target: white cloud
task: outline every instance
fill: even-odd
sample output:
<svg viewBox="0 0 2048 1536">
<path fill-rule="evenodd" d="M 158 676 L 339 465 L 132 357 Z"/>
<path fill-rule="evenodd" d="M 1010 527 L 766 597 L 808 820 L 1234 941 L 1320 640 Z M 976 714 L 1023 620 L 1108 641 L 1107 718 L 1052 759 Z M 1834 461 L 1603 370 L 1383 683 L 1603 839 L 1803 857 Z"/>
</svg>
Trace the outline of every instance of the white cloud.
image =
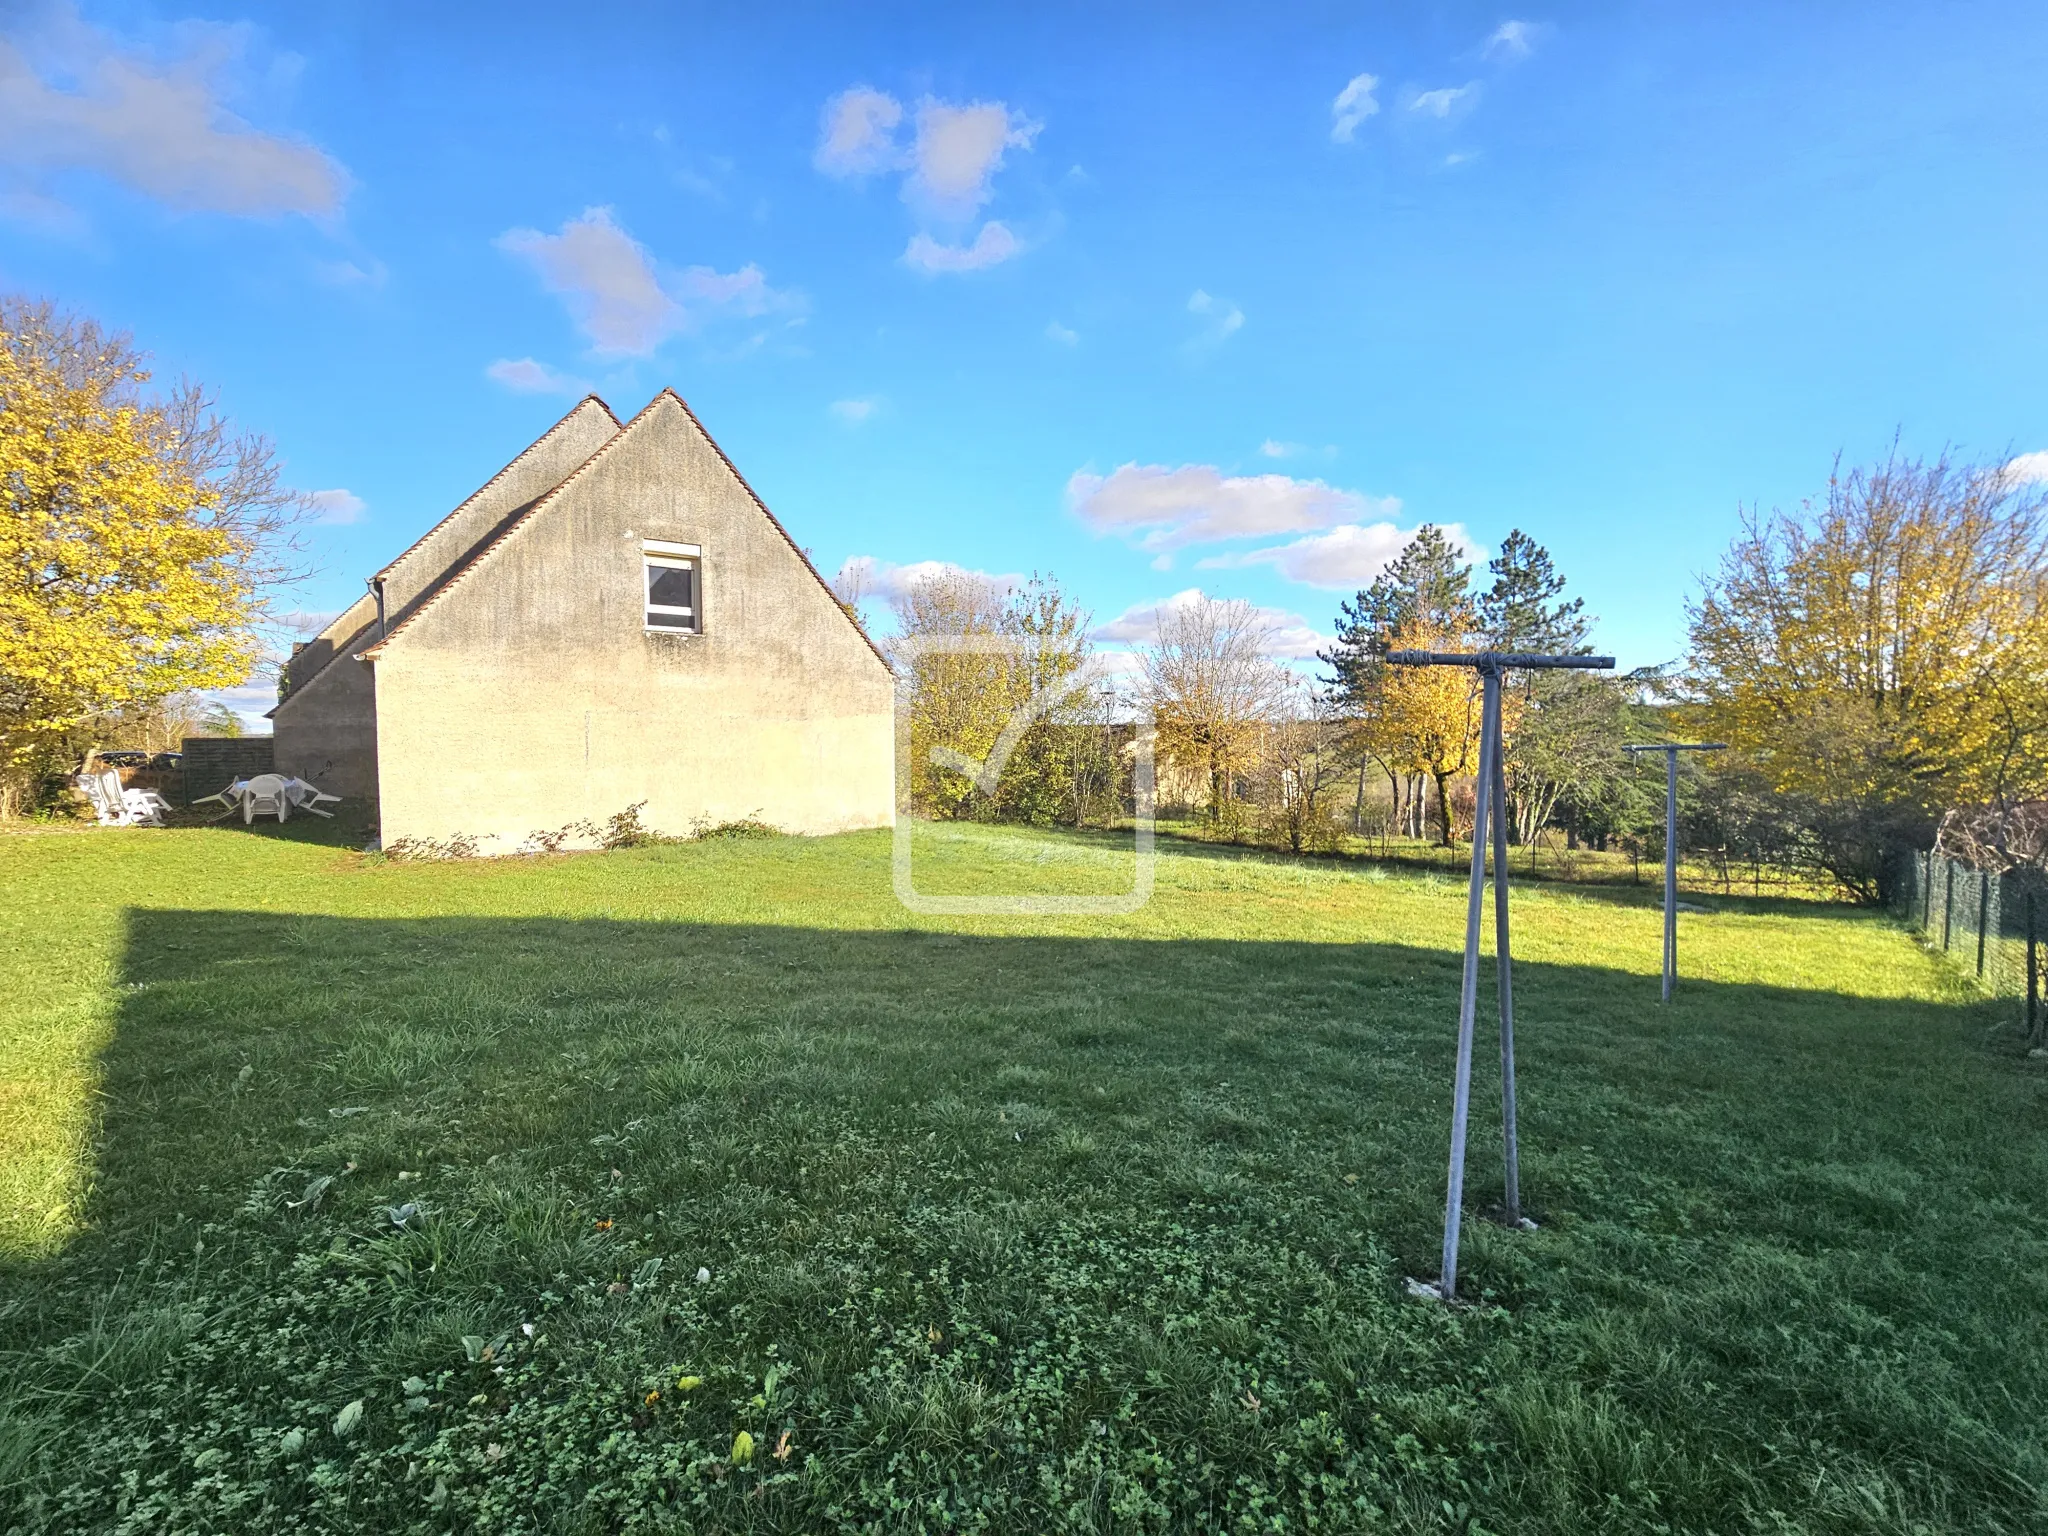
<svg viewBox="0 0 2048 1536">
<path fill-rule="evenodd" d="M 2048 451 L 2035 451 L 2016 456 L 2003 467 L 2003 478 L 2010 487 L 2037 484 L 2048 484 Z"/>
<path fill-rule="evenodd" d="M 1379 82 L 1377 77 L 1369 73 L 1360 73 L 1352 78 L 1334 100 L 1331 107 L 1332 117 L 1331 137 L 1334 142 L 1349 143 L 1353 141 L 1356 129 L 1368 118 L 1378 113 L 1380 107 L 1374 93 Z"/>
<path fill-rule="evenodd" d="M 1408 109 L 1412 112 L 1442 120 L 1447 119 L 1475 103 L 1481 89 L 1477 81 L 1463 86 L 1437 89 L 1413 94 L 1407 101 Z"/>
<path fill-rule="evenodd" d="M 1186 306 L 1189 312 L 1206 318 L 1207 322 L 1201 331 L 1188 345 L 1192 348 L 1200 349 L 1217 345 L 1241 329 L 1245 322 L 1243 311 L 1235 304 L 1218 298 L 1198 288 L 1191 295 Z"/>
<path fill-rule="evenodd" d="M 273 723 L 265 716 L 278 700 L 274 684 L 251 684 L 237 687 L 201 690 L 200 697 L 221 704 L 239 717 L 246 733 L 252 735 L 270 735 Z"/>
<path fill-rule="evenodd" d="M 896 142 L 895 131 L 904 116 L 901 104 L 888 94 L 858 85 L 829 99 L 824 108 L 820 142 L 814 156 L 814 166 L 827 174 L 842 177 L 857 177 L 875 174 L 902 165 L 902 153 Z"/>
<path fill-rule="evenodd" d="M 683 322 L 683 308 L 661 287 L 651 255 L 616 223 L 609 208 L 596 207 L 565 223 L 556 236 L 530 229 L 515 229 L 498 238 L 500 247 L 533 263 L 548 290 L 564 297 L 581 328 L 600 352 L 646 356 Z"/>
<path fill-rule="evenodd" d="M 1126 649 L 1105 648 L 1096 650 L 1090 658 L 1091 670 L 1097 679 L 1111 684 L 1126 683 L 1135 684 L 1143 679 L 1142 659 L 1134 652 Z"/>
<path fill-rule="evenodd" d="M 1134 605 L 1113 619 L 1092 629 L 1089 636 L 1100 643 L 1129 645 L 1149 643 L 1157 638 L 1160 613 L 1188 606 L 1201 600 L 1205 593 L 1197 586 L 1157 601 Z M 1254 606 L 1254 612 L 1267 628 L 1266 655 L 1283 660 L 1307 660 L 1332 643 L 1332 637 L 1319 633 L 1300 616 L 1284 609 Z"/>
<path fill-rule="evenodd" d="M 862 600 L 894 601 L 904 596 L 921 581 L 944 576 L 965 576 L 989 582 L 1004 594 L 1024 585 L 1026 578 L 1019 573 L 992 573 L 963 567 L 951 562 L 930 560 L 901 564 L 884 561 L 868 555 L 856 555 L 844 561 L 834 582 L 835 589 L 843 593 L 849 590 L 859 591 Z"/>
<path fill-rule="evenodd" d="M 367 510 L 367 505 L 362 499 L 346 489 L 336 488 L 308 493 L 307 502 L 318 523 L 332 525 L 348 525 L 360 522 Z"/>
<path fill-rule="evenodd" d="M 1090 638 L 1100 642 L 1126 644 L 1146 642 L 1156 638 L 1160 613 L 1197 602 L 1203 595 L 1200 588 L 1191 588 L 1164 599 L 1133 605 L 1115 618 L 1098 625 L 1090 631 Z"/>
<path fill-rule="evenodd" d="M 518 393 L 569 395 L 587 393 L 590 387 L 586 381 L 565 374 L 530 357 L 516 359 L 499 359 L 486 366 L 484 373 L 489 379 Z"/>
<path fill-rule="evenodd" d="M 1305 661 L 1314 659 L 1318 652 L 1329 648 L 1334 642 L 1334 636 L 1320 632 L 1299 615 L 1277 608 L 1260 608 L 1258 612 L 1273 625 L 1266 647 L 1267 654 L 1279 659 Z"/>
<path fill-rule="evenodd" d="M 965 247 L 943 244 L 922 231 L 912 237 L 901 259 L 908 265 L 926 275 L 967 272 L 999 264 L 1019 254 L 1023 247 L 1004 223 L 992 220 L 984 225 L 972 244 Z"/>
<path fill-rule="evenodd" d="M 1268 438 L 1261 443 L 1260 451 L 1261 455 L 1269 458 L 1280 459 L 1297 456 L 1308 451 L 1305 445 Z"/>
<path fill-rule="evenodd" d="M 1483 47 L 1483 55 L 1488 58 L 1502 57 L 1510 59 L 1526 58 L 1531 52 L 1544 29 L 1540 24 L 1522 20 L 1510 20 L 1501 24 L 1487 39 Z"/>
<path fill-rule="evenodd" d="M 121 46 L 110 33 L 83 22 L 68 3 L 46 14 L 39 28 L 0 41 L 0 165 L 31 184 L 50 174 L 79 170 L 101 174 L 176 209 L 253 216 L 285 214 L 324 215 L 338 211 L 347 189 L 346 171 L 311 143 L 258 130 L 225 106 L 226 77 L 245 46 L 248 30 L 185 21 L 176 33 L 189 46 L 184 56 L 163 61 Z"/>
<path fill-rule="evenodd" d="M 1072 347 L 1078 345 L 1080 338 L 1078 331 L 1064 325 L 1056 320 L 1048 322 L 1045 333 L 1048 338 L 1065 346 Z"/>
<path fill-rule="evenodd" d="M 795 296 L 772 289 L 760 268 L 751 264 L 727 275 L 701 265 L 662 274 L 650 253 L 617 223 L 608 207 L 592 207 L 550 236 L 531 229 L 512 229 L 498 239 L 499 247 L 532 263 L 549 291 L 562 296 L 582 331 L 600 354 L 650 356 L 664 339 L 710 313 L 755 317 L 775 310 L 801 307 Z"/>
<path fill-rule="evenodd" d="M 91 225 L 78 211 L 54 197 L 25 186 L 0 187 L 0 216 L 62 238 L 79 239 L 90 233 Z"/>
<path fill-rule="evenodd" d="M 668 285 L 672 292 L 680 294 L 687 307 L 696 311 L 715 310 L 749 318 L 800 306 L 793 296 L 770 286 L 762 269 L 751 263 L 730 274 L 721 274 L 712 268 L 699 265 L 686 268 L 669 279 Z"/>
<path fill-rule="evenodd" d="M 1173 467 L 1128 463 L 1105 476 L 1078 470 L 1065 487 L 1069 508 L 1095 532 L 1134 536 L 1139 547 L 1158 552 L 1188 545 L 1325 529 L 1357 522 L 1374 513 L 1390 518 L 1401 506 L 1397 498 L 1373 498 L 1315 480 L 1302 480 L 1283 475 L 1227 476 L 1216 466 L 1195 464 Z"/>
<path fill-rule="evenodd" d="M 1416 529 L 1403 530 L 1388 520 L 1365 525 L 1346 524 L 1281 545 L 1203 558 L 1197 568 L 1238 568 L 1269 564 L 1288 581 L 1333 590 L 1356 590 L 1370 584 L 1400 553 L 1414 537 Z M 1468 560 L 1477 560 L 1486 553 L 1459 524 L 1443 528 L 1450 544 Z"/>
<path fill-rule="evenodd" d="M 388 279 L 389 269 L 383 261 L 372 258 L 365 264 L 344 260 L 316 263 L 315 272 L 322 281 L 336 287 L 381 289 Z"/>
<path fill-rule="evenodd" d="M 1029 149 L 1043 126 L 1000 101 L 958 104 L 927 96 L 918 103 L 913 131 L 907 144 L 899 133 L 906 116 L 902 103 L 887 93 L 858 85 L 831 98 L 825 105 L 814 165 L 826 174 L 850 178 L 902 171 L 901 196 L 914 210 L 919 226 L 903 256 L 907 265 L 924 273 L 965 272 L 996 265 L 1024 249 L 1007 225 L 993 221 L 984 225 L 971 245 L 953 244 L 949 238 L 994 196 L 993 181 L 1011 149 Z"/>
<path fill-rule="evenodd" d="M 919 105 L 911 174 L 904 186 L 904 197 L 944 217 L 966 218 L 992 197 L 992 179 L 1009 148 L 1028 148 L 1043 127 L 999 102 L 976 102 L 958 107 L 929 97 Z"/>
<path fill-rule="evenodd" d="M 881 403 L 874 397 L 839 399 L 831 403 L 827 410 L 835 419 L 848 424 L 857 424 L 865 421 L 874 415 Z"/>
</svg>

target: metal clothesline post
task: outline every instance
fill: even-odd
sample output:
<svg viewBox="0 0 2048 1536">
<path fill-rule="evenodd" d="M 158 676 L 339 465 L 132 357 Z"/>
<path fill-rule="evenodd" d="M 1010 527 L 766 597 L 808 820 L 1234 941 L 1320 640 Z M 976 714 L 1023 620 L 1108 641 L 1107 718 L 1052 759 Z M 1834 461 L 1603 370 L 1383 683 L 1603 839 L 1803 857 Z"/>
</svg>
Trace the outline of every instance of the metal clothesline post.
<svg viewBox="0 0 2048 1536">
<path fill-rule="evenodd" d="M 1493 746 L 1491 779 L 1498 1005 L 1500 1016 L 1500 1039 L 1506 1199 L 1503 1218 L 1509 1227 L 1519 1227 L 1523 1222 L 1519 1194 L 1519 1171 L 1509 906 L 1507 819 L 1498 673 L 1487 678 L 1493 697 Z"/>
<path fill-rule="evenodd" d="M 1476 999 L 1481 927 L 1483 918 L 1488 809 L 1492 795 L 1491 784 L 1494 721 L 1498 702 L 1498 673 L 1485 674 L 1477 793 L 1475 799 L 1473 836 L 1458 1024 L 1446 1220 L 1441 1262 L 1439 1294 L 1447 1299 L 1454 1295 L 1459 1247 L 1459 1213 L 1462 1209 L 1464 1170 L 1476 1017 Z"/>
<path fill-rule="evenodd" d="M 1500 1018 L 1505 1164 L 1504 1220 L 1511 1229 L 1531 1229 L 1520 1207 L 1508 881 L 1505 780 L 1501 714 L 1502 676 L 1508 669 L 1612 669 L 1614 658 L 1495 652 L 1457 653 L 1398 650 L 1387 653 L 1388 663 L 1409 666 L 1460 666 L 1477 670 L 1482 681 L 1481 732 L 1475 786 L 1473 842 L 1461 988 L 1445 1225 L 1439 1281 L 1432 1283 L 1410 1280 L 1410 1290 L 1446 1301 L 1455 1300 L 1477 998 L 1477 984 L 1490 818 L 1495 894 L 1497 977 Z"/>
<path fill-rule="evenodd" d="M 1679 752 L 1726 750 L 1723 743 L 1669 743 L 1665 744 L 1625 746 L 1622 750 L 1632 753 L 1659 751 L 1666 755 L 1667 775 L 1666 838 L 1663 902 L 1663 958 L 1662 1001 L 1668 1003 L 1675 991 L 1677 952 L 1677 764 Z"/>
</svg>

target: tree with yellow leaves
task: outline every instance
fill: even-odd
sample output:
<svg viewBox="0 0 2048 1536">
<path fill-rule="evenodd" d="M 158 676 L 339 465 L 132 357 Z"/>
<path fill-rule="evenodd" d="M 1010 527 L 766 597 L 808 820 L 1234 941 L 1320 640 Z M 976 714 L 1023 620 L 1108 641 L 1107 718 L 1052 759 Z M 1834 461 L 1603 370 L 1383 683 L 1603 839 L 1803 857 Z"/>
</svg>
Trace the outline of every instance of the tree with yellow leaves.
<svg viewBox="0 0 2048 1536">
<path fill-rule="evenodd" d="M 282 565 L 303 499 L 281 488 L 271 447 L 261 438 L 232 436 L 202 389 L 188 383 L 157 397 L 144 392 L 149 375 L 128 339 L 39 303 L 0 299 L 0 768 L 11 791 L 52 763 L 95 718 L 196 689 L 242 683 L 259 656 L 255 630 L 266 589 L 288 574 Z"/>
<path fill-rule="evenodd" d="M 897 631 L 885 644 L 907 701 L 908 761 L 904 764 L 911 806 L 918 814 L 939 819 L 998 818 L 1048 823 L 1071 816 L 1079 825 L 1101 797 L 1095 781 L 1107 739 L 1100 730 L 1071 729 L 1099 689 L 1087 633 L 1089 615 L 1075 606 L 1052 576 L 1037 576 L 1015 589 L 976 573 L 939 567 L 910 582 L 893 600 Z"/>
<path fill-rule="evenodd" d="M 1833 475 L 1823 500 L 1794 514 L 1748 515 L 1717 576 L 1690 612 L 1696 723 L 1750 755 L 1810 829 L 1822 865 L 1862 900 L 1881 900 L 1890 851 L 1924 835 L 1944 808 L 2020 801 L 2048 792 L 2048 508 L 2043 489 L 2002 466 L 1913 461 L 1894 455 L 1878 466 Z"/>
<path fill-rule="evenodd" d="M 1443 529 L 1425 523 L 1373 582 L 1339 607 L 1336 643 L 1317 658 L 1330 667 L 1336 700 L 1352 720 L 1351 740 L 1354 751 L 1378 762 L 1388 776 L 1395 812 L 1405 836 L 1424 837 L 1424 778 L 1430 776 L 1428 761 L 1439 754 L 1424 745 L 1425 737 L 1438 748 L 1449 742 L 1439 729 L 1450 717 L 1438 714 L 1432 727 L 1422 730 L 1423 718 L 1435 712 L 1407 707 L 1421 703 L 1414 681 L 1398 682 L 1384 659 L 1387 650 L 1426 634 L 1442 649 L 1465 650 L 1479 622 L 1470 590 L 1471 567 Z M 1382 694 L 1389 683 L 1404 691 L 1401 699 Z M 1439 702 L 1448 703 L 1457 690 L 1448 688 Z M 1443 788 L 1448 778 L 1438 778 L 1440 809 Z M 1358 799 L 1363 799 L 1362 769 Z"/>
<path fill-rule="evenodd" d="M 1391 761 L 1428 775 L 1436 786 L 1440 841 L 1444 847 L 1454 846 L 1455 832 L 1450 807 L 1450 783 L 1456 777 L 1477 771 L 1482 697 L 1479 673 L 1467 667 L 1414 667 L 1389 665 L 1382 670 L 1366 726 Z M 1391 635 L 1389 650 L 1460 651 L 1470 649 L 1471 636 L 1422 619 L 1401 624 Z M 1520 694 L 1507 693 L 1502 700 L 1503 738 L 1511 741 L 1525 706 Z"/>
</svg>

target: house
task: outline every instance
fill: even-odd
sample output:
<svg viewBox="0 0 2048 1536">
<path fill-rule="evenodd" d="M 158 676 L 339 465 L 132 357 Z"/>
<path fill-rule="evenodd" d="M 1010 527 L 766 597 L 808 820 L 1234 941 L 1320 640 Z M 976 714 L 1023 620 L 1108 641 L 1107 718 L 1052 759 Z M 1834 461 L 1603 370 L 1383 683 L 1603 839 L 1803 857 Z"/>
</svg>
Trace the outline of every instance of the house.
<svg viewBox="0 0 2048 1536">
<path fill-rule="evenodd" d="M 382 840 L 476 837 L 486 852 L 510 852 L 536 833 L 643 804 L 642 822 L 663 832 L 752 816 L 792 832 L 821 833 L 889 824 L 894 814 L 893 675 L 872 642 L 680 398 L 666 389 L 623 426 L 600 398 L 589 396 L 369 582 L 366 594 L 293 655 L 273 714 L 276 770 L 374 804 Z"/>
</svg>

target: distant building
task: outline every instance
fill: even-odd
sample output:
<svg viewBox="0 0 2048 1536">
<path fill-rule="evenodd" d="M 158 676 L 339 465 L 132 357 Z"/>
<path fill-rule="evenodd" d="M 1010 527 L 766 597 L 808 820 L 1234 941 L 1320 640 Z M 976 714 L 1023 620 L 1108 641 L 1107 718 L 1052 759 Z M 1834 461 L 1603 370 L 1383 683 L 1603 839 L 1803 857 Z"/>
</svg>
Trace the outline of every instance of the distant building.
<svg viewBox="0 0 2048 1536">
<path fill-rule="evenodd" d="M 869 639 L 679 397 L 666 389 L 625 426 L 591 395 L 369 582 L 370 591 L 292 657 L 274 719 L 276 769 L 375 805 L 383 841 L 475 835 L 489 852 L 510 852 L 534 832 L 606 817 L 642 801 L 645 824 L 668 832 L 752 815 L 791 832 L 820 833 L 889 824 L 894 808 L 892 674 Z"/>
</svg>

